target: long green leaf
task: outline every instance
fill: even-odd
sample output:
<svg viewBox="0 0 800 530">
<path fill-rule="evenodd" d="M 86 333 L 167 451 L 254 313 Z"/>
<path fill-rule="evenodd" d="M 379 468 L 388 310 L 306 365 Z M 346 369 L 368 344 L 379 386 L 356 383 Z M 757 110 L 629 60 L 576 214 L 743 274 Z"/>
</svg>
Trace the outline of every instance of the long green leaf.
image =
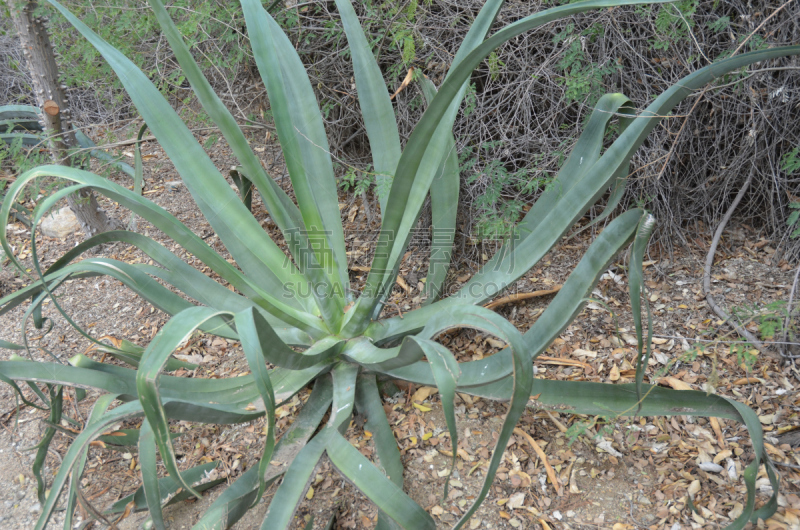
<svg viewBox="0 0 800 530">
<path fill-rule="evenodd" d="M 116 502 L 108 509 L 106 513 L 120 513 L 124 512 L 128 504 L 134 502 L 133 511 L 139 511 L 147 508 L 147 501 L 145 497 L 144 487 L 140 487 L 134 493 L 123 498 Z M 210 462 L 193 467 L 181 473 L 185 480 L 190 483 L 194 483 L 200 481 L 205 475 L 213 470 L 219 464 L 216 462 Z M 178 496 L 173 496 L 180 488 L 180 484 L 172 479 L 172 477 L 167 476 L 159 479 L 158 480 L 162 503 L 169 498 L 171 503 Z M 210 487 L 219 481 L 214 480 L 197 486 L 198 492 Z"/>
<path fill-rule="evenodd" d="M 417 182 L 412 190 L 409 202 L 402 209 L 402 219 L 397 233 L 403 242 L 399 245 L 394 244 L 389 260 L 388 274 L 384 278 L 381 291 L 386 292 L 394 283 L 403 253 L 403 249 L 407 247 L 411 234 L 429 189 L 433 187 L 433 182 L 445 163 L 448 170 L 458 172 L 457 154 L 454 159 L 447 160 L 456 147 L 451 142 L 453 125 L 461 101 L 466 93 L 468 80 L 464 80 L 457 94 L 448 108 L 445 116 L 437 126 L 432 138 L 421 159 L 416 175 Z M 503 0 L 488 0 L 483 6 L 472 24 L 454 57 L 445 79 L 449 78 L 459 67 L 464 58 L 484 41 L 503 4 Z M 441 180 L 436 187 L 436 198 L 431 194 L 432 208 L 434 202 L 438 203 L 442 200 L 440 188 L 445 187 L 447 192 L 454 192 L 452 178 L 459 179 L 451 175 L 448 185 L 443 186 Z M 454 214 L 452 212 L 442 211 L 437 207 L 433 213 L 438 221 L 441 215 L 448 219 Z M 453 200 L 448 197 L 452 207 Z M 446 241 L 448 237 L 440 234 Z M 423 91 L 426 90 L 423 81 Z M 438 237 L 434 231 L 433 236 Z"/>
<path fill-rule="evenodd" d="M 431 245 L 429 269 L 425 284 L 425 288 L 428 298 L 427 303 L 431 303 L 441 297 L 444 283 L 451 260 L 455 235 L 459 200 L 460 175 L 458 161 L 458 154 L 452 132 L 449 132 L 444 148 L 444 153 L 430 186 L 431 210 Z M 421 82 L 422 90 L 429 104 L 436 95 L 436 88 L 431 80 L 424 76 Z"/>
<path fill-rule="evenodd" d="M 622 111 L 629 112 L 630 101 L 624 94 L 616 93 L 603 95 L 595 105 L 585 127 L 553 182 L 549 184 L 539 200 L 534 205 L 518 225 L 519 237 L 525 237 L 541 227 L 542 223 L 556 203 L 560 199 L 569 197 L 568 191 L 585 176 L 589 170 L 600 157 L 603 145 L 611 120 Z"/>
<path fill-rule="evenodd" d="M 430 365 L 440 395 L 446 423 L 450 436 L 452 453 L 450 471 L 446 480 L 442 498 L 447 499 L 449 487 L 449 481 L 456 463 L 458 446 L 458 434 L 455 415 L 455 393 L 460 375 L 459 363 L 448 349 L 440 344 L 431 340 L 412 338 L 424 351 Z"/>
<path fill-rule="evenodd" d="M 667 115 L 677 104 L 696 90 L 717 78 L 737 68 L 768 59 L 800 53 L 800 45 L 753 52 L 720 61 L 699 70 L 684 78 L 663 93 L 637 118 L 632 121 L 599 159 L 581 172 L 559 175 L 564 182 L 537 202 L 542 204 L 534 216 L 529 213 L 529 222 L 523 222 L 521 237 L 512 253 L 499 256 L 494 261 L 504 259 L 504 266 L 485 267 L 483 272 L 474 277 L 454 297 L 473 303 L 483 303 L 523 274 L 547 252 L 558 240 L 600 197 L 611 184 L 618 179 L 634 153 L 663 116 Z M 473 295 L 475 285 L 495 285 L 495 289 L 479 290 L 480 296 Z M 523 19 L 499 32 L 486 42 L 491 40 L 527 19 Z M 534 230 L 533 234 L 526 238 L 526 230 Z M 590 150 L 587 154 L 591 159 L 594 150 Z"/>
<path fill-rule="evenodd" d="M 331 279 L 334 288 L 341 289 L 349 284 L 342 224 L 338 206 L 338 198 L 329 147 L 317 101 L 303 65 L 289 40 L 278 25 L 257 0 L 241 0 L 255 59 L 268 93 L 281 147 L 305 225 L 306 234 L 320 264 Z M 341 302 L 344 298 L 341 293 L 330 293 L 331 298 Z"/>
<path fill-rule="evenodd" d="M 145 417 L 140 430 L 138 447 L 139 449 L 139 463 L 141 468 L 143 487 L 147 506 L 154 527 L 158 530 L 165 530 L 165 525 L 162 510 L 162 496 L 157 472 L 156 449 L 156 441 L 154 431 L 150 426 L 149 421 Z M 184 476 L 181 481 L 191 484 Z"/>
<path fill-rule="evenodd" d="M 382 405 L 382 401 L 374 375 L 360 375 L 356 391 L 356 405 L 360 412 L 366 415 L 366 429 L 373 433 L 372 437 L 381 466 L 387 478 L 401 488 L 403 484 L 403 467 L 398 446 Z"/>
<path fill-rule="evenodd" d="M 68 493 L 67 505 L 65 511 L 64 530 L 71 530 L 73 527 L 72 520 L 74 516 L 74 511 L 78 494 L 78 490 L 81 486 L 81 479 L 88 456 L 88 447 L 85 447 L 74 466 L 72 471 Z M 101 420 L 103 415 L 107 413 L 108 409 L 117 397 L 115 394 L 106 394 L 99 397 L 95 403 L 90 414 L 87 424 L 88 427 Z M 43 498 L 40 502 L 44 502 Z"/>
<path fill-rule="evenodd" d="M 254 182 L 260 191 L 267 209 L 286 237 L 287 231 L 303 229 L 302 218 L 296 206 L 275 181 L 267 175 L 231 113 L 219 98 L 202 72 L 160 0 L 150 0 L 150 4 L 163 31 L 183 71 L 204 108 L 223 134 L 243 168 L 248 180 Z M 293 250 L 292 255 L 298 260 L 298 254 Z"/>
<path fill-rule="evenodd" d="M 133 189 L 134 193 L 141 195 L 143 191 L 144 178 L 143 173 L 143 160 L 141 150 L 142 139 L 147 127 L 146 123 L 140 127 L 138 132 L 136 142 L 134 146 L 134 160 L 135 164 L 134 169 L 134 182 Z M 129 223 L 129 229 L 132 231 L 136 231 L 136 215 L 132 213 Z"/>
<path fill-rule="evenodd" d="M 365 428 L 371 432 L 373 442 L 379 461 L 380 466 L 387 478 L 402 490 L 403 484 L 403 465 L 397 443 L 383 407 L 375 376 L 371 374 L 359 376 L 356 392 L 356 408 L 367 417 Z M 379 511 L 376 530 L 402 530 L 384 511 Z"/>
<path fill-rule="evenodd" d="M 454 530 L 461 528 L 477 510 L 489 492 L 498 468 L 503 459 L 503 454 L 514 429 L 525 410 L 530 396 L 533 382 L 533 368 L 528 353 L 514 346 L 518 343 L 519 339 L 515 340 L 511 337 L 513 357 L 513 368 L 511 402 L 499 434 L 482 489 L 471 506 L 455 526 Z M 456 451 L 455 445 L 452 451 Z"/>
<path fill-rule="evenodd" d="M 333 391 L 331 411 L 327 424 L 298 454 L 287 471 L 284 479 L 274 496 L 261 527 L 264 530 L 287 527 L 310 483 L 311 475 L 326 448 L 327 441 L 339 430 L 346 430 L 353 411 L 355 398 L 356 380 L 359 370 L 359 366 L 348 363 L 340 362 L 332 370 Z"/>
<path fill-rule="evenodd" d="M 276 340 L 280 349 L 280 345 L 291 351 L 291 349 L 281 343 L 264 318 L 258 321 L 258 314 L 251 310 L 236 314 L 235 321 L 247 362 L 253 375 L 255 383 L 266 409 L 268 432 L 258 469 L 259 485 L 256 500 L 260 499 L 266 487 L 265 475 L 270 462 L 275 444 L 275 397 L 266 364 L 270 356 L 268 352 L 274 344 L 273 340 L 265 343 L 264 338 Z M 263 336 L 268 331 L 270 335 Z"/>
<path fill-rule="evenodd" d="M 136 377 L 136 383 L 139 400 L 154 434 L 162 459 L 170 475 L 182 484 L 184 488 L 199 498 L 200 494 L 193 489 L 191 485 L 185 482 L 178 471 L 176 457 L 169 433 L 168 418 L 161 402 L 161 392 L 159 381 L 164 364 L 175 349 L 190 337 L 192 333 L 204 323 L 222 315 L 224 313 L 207 308 L 195 307 L 183 311 L 174 316 L 156 335 L 144 353 Z"/>
<path fill-rule="evenodd" d="M 199 208 L 243 271 L 258 285 L 265 290 L 279 291 L 286 285 L 299 285 L 303 278 L 292 265 L 285 263 L 285 257 L 279 247 L 267 235 L 252 215 L 246 209 L 178 115 L 148 78 L 125 56 L 107 43 L 56 1 L 50 0 L 51 4 L 91 43 L 106 60 L 115 72 L 142 116 L 174 164 Z"/>
<path fill-rule="evenodd" d="M 644 399 L 637 398 L 637 384 L 615 385 L 570 381 L 555 381 L 535 379 L 532 392 L 537 395 L 536 405 L 566 413 L 612 416 L 663 416 L 684 415 L 727 418 L 745 424 L 752 440 L 755 458 L 746 468 L 744 478 L 747 489 L 747 501 L 742 515 L 726 528 L 733 530 L 741 530 L 749 520 L 767 519 L 774 513 L 777 506 L 778 482 L 764 448 L 763 433 L 758 417 L 746 406 L 731 399 L 696 391 L 678 391 L 671 389 L 646 385 L 642 387 Z M 765 463 L 774 492 L 769 502 L 759 510 L 754 511 L 755 497 L 755 479 L 761 463 Z"/>
<path fill-rule="evenodd" d="M 316 318 L 293 307 L 297 302 L 295 298 L 287 295 L 288 291 L 282 288 L 275 291 L 277 297 L 261 289 L 247 278 L 237 269 L 220 256 L 199 237 L 162 208 L 148 200 L 106 179 L 78 169 L 62 166 L 43 166 L 29 171 L 19 177 L 10 188 L 6 196 L 14 200 L 4 201 L 0 213 L 0 219 L 7 219 L 12 203 L 28 183 L 39 177 L 55 176 L 72 181 L 84 186 L 88 186 L 130 209 L 153 224 L 175 240 L 180 241 L 182 246 L 257 304 L 281 320 L 311 333 L 318 337 L 321 333 L 321 322 Z M 37 207 L 37 212 L 42 215 L 54 205 L 57 199 L 70 191 L 76 191 L 76 186 L 59 191 L 46 199 Z M 16 266 L 21 267 L 8 246 L 6 230 L 6 223 L 0 223 L 0 242 Z"/>
<path fill-rule="evenodd" d="M 51 486 L 50 492 L 42 506 L 42 512 L 35 526 L 35 530 L 44 530 L 54 510 L 61 492 L 74 466 L 91 440 L 109 426 L 120 421 L 142 415 L 141 405 L 137 402 L 132 402 L 123 405 L 106 414 L 91 426 L 87 426 L 70 446 L 65 455 Z"/>
<path fill-rule="evenodd" d="M 136 183 L 136 171 L 129 164 L 122 162 L 120 158 L 112 155 L 98 148 L 96 144 L 84 133 L 79 129 L 74 130 L 76 139 L 81 148 L 87 150 L 90 156 L 105 163 L 105 164 L 118 170 L 129 177 L 133 178 Z M 133 188 L 136 189 L 135 183 Z"/>
<path fill-rule="evenodd" d="M 371 150 L 376 181 L 376 185 L 381 211 L 385 211 L 388 192 L 401 155 L 400 143 L 397 124 L 389 95 L 379 67 L 373 55 L 350 0 L 335 0 L 347 38 L 354 68 L 354 75 L 362 114 Z"/>
<path fill-rule="evenodd" d="M 39 112 L 39 108 L 31 105 L 4 105 L 0 107 L 0 119 L 21 118 L 31 119 L 38 123 Z"/>
<path fill-rule="evenodd" d="M 426 512 L 392 481 L 387 479 L 374 465 L 338 433 L 333 432 L 327 443 L 327 454 L 336 468 L 366 496 L 376 504 L 380 510 L 397 522 L 402 528 L 419 530 L 436 528 L 435 523 L 430 515 Z"/>
<path fill-rule="evenodd" d="M 652 319 L 648 317 L 648 332 L 645 340 L 643 336 L 641 313 L 641 300 L 644 296 L 646 305 L 647 303 L 644 289 L 643 266 L 644 255 L 651 235 L 655 227 L 655 219 L 650 215 L 646 215 L 642 219 L 632 246 L 630 255 L 628 277 L 631 308 L 637 340 L 637 357 L 635 381 L 637 386 L 637 395 L 641 400 L 643 378 L 651 353 Z"/>
<path fill-rule="evenodd" d="M 37 450 L 32 467 L 32 471 L 37 483 L 37 496 L 40 503 L 45 502 L 45 497 L 46 483 L 42 475 L 42 470 L 52 439 L 55 434 L 56 429 L 52 426 L 48 426 L 40 441 L 37 445 Z M 61 421 L 63 406 L 63 386 L 58 386 L 48 385 L 48 389 L 50 394 L 50 412 L 49 423 L 52 425 L 58 425 Z"/>
<path fill-rule="evenodd" d="M 613 220 L 592 244 L 549 306 L 524 336 L 524 349 L 532 360 L 539 355 L 579 313 L 587 296 L 606 269 L 608 264 L 625 244 L 633 238 L 644 213 L 640 210 L 632 210 Z M 468 324 L 491 333 L 510 325 L 498 315 L 481 317 L 469 316 L 470 308 L 478 311 L 480 307 L 455 305 L 449 298 L 434 304 L 406 314 L 402 320 L 390 320 L 375 324 L 370 328 L 371 336 L 376 342 L 413 332 L 427 338 L 444 327 Z M 459 380 L 459 389 L 472 392 L 472 387 L 483 387 L 494 381 L 506 380 L 511 372 L 511 352 L 506 349 L 480 361 L 471 361 L 460 364 L 462 374 Z M 428 363 L 416 363 L 402 368 L 385 371 L 395 377 L 429 385 L 436 384 Z M 510 387 L 506 382 L 495 387 L 502 393 L 496 399 L 509 399 Z M 492 319 L 493 325 L 488 329 L 488 319 Z M 469 323 L 466 318 L 475 320 Z"/>
<path fill-rule="evenodd" d="M 317 379 L 311 395 L 292 424 L 279 441 L 273 455 L 273 460 L 285 464 L 294 461 L 308 440 L 313 434 L 321 422 L 331 403 L 331 377 L 322 377 Z M 258 467 L 251 467 L 217 498 L 193 529 L 198 530 L 223 530 L 233 525 L 247 510 L 257 498 L 256 494 L 259 486 Z M 264 478 L 268 484 L 283 475 L 286 468 L 271 466 Z"/>
<path fill-rule="evenodd" d="M 160 0 L 149 0 L 159 22 L 183 70 L 204 108 L 219 127 L 235 154 L 242 164 L 247 179 L 255 182 L 264 197 L 265 203 L 277 225 L 281 228 L 295 261 L 311 283 L 315 285 L 326 285 L 329 292 L 332 288 L 313 251 L 314 247 L 305 236 L 305 228 L 301 214 L 286 194 L 266 173 L 231 114 L 215 93 L 200 69 Z M 324 315 L 342 311 L 340 306 L 336 306 L 334 297 L 319 289 L 311 291 Z M 317 296 L 318 293 L 326 296 Z"/>
<path fill-rule="evenodd" d="M 394 283 L 394 271 L 399 265 L 399 259 L 409 240 L 409 229 L 415 221 L 427 193 L 446 141 L 445 131 L 451 130 L 461 100 L 465 92 L 465 83 L 475 68 L 496 48 L 519 34 L 561 17 L 596 8 L 629 3 L 649 3 L 620 1 L 616 2 L 593 0 L 554 8 L 525 18 L 500 30 L 482 43 L 465 48 L 463 58 L 457 56 L 458 61 L 451 69 L 437 96 L 428 108 L 409 139 L 398 166 L 389 201 L 390 207 L 386 213 L 374 259 L 364 290 L 369 302 L 359 307 L 362 311 L 371 312 L 378 298 L 386 294 L 387 286 Z M 477 30 L 483 23 L 487 33 L 502 2 L 490 2 L 485 5 L 472 29 Z M 435 160 L 431 154 L 425 154 L 429 150 L 437 155 Z"/>
<path fill-rule="evenodd" d="M 303 447 L 286 471 L 282 482 L 273 497 L 261 526 L 261 530 L 269 530 L 288 527 L 300 501 L 310 485 L 311 476 L 325 450 L 326 437 L 320 433 Z"/>
<path fill-rule="evenodd" d="M 260 398 L 251 373 L 237 378 L 215 379 L 187 378 L 164 375 L 161 379 L 163 395 L 172 399 L 180 399 L 199 404 L 234 406 L 244 411 L 251 402 Z M 304 370 L 287 370 L 279 367 L 269 372 L 278 407 L 328 368 L 324 365 L 317 365 Z M 135 379 L 137 372 L 126 368 L 96 362 L 81 355 L 78 355 L 69 360 L 76 368 L 94 370 L 98 375 L 106 374 L 113 379 L 93 381 L 87 385 L 102 388 L 116 381 L 128 388 Z M 47 368 L 35 373 L 42 375 L 53 372 L 52 366 L 59 366 L 56 370 L 58 377 L 71 378 L 83 385 L 84 372 L 73 374 L 68 366 L 47 364 Z M 10 373 L 17 379 L 24 379 L 25 367 L 18 364 L 9 366 Z M 247 416 L 258 417 L 262 413 L 247 411 Z M 238 420 L 231 419 L 226 423 L 235 423 L 249 420 L 243 419 Z M 134 383 L 131 391 L 135 399 L 136 393 Z M 54 378 L 49 380 L 60 381 L 61 379 Z"/>
</svg>

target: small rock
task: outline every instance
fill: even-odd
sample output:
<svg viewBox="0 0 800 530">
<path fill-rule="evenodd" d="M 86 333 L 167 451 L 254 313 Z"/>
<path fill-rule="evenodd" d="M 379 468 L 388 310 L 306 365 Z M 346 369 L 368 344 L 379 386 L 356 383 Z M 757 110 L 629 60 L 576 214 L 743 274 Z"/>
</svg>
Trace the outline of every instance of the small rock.
<svg viewBox="0 0 800 530">
<path fill-rule="evenodd" d="M 29 512 L 31 513 L 35 513 L 41 511 L 41 504 L 38 502 L 37 502 L 29 508 Z"/>
<path fill-rule="evenodd" d="M 16 492 L 16 498 L 19 500 L 23 499 L 25 497 L 26 493 L 24 490 L 20 490 Z"/>
<path fill-rule="evenodd" d="M 75 215 L 69 207 L 63 207 L 50 215 L 46 215 L 42 220 L 40 225 L 42 232 L 45 236 L 61 239 L 65 238 L 69 235 L 80 230 L 80 224 Z"/>
</svg>

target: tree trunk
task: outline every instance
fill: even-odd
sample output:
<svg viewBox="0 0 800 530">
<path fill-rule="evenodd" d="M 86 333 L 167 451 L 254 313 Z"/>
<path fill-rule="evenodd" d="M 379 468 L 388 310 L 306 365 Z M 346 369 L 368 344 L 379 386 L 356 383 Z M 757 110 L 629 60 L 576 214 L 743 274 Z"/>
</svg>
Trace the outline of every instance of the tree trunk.
<svg viewBox="0 0 800 530">
<path fill-rule="evenodd" d="M 33 12 L 37 6 L 36 2 L 27 2 L 21 9 L 15 6 L 16 0 L 8 0 L 12 20 L 22 45 L 24 54 L 33 80 L 35 94 L 45 132 L 49 139 L 51 152 L 55 163 L 68 166 L 73 165 L 67 150 L 77 146 L 74 132 L 69 121 L 70 115 L 64 85 L 60 83 L 55 55 L 46 26 L 46 20 L 40 17 L 34 17 Z M 89 188 L 85 188 L 67 197 L 68 205 L 75 214 L 87 238 L 98 233 L 118 228 L 119 224 L 115 219 L 109 218 L 99 206 L 93 192 Z"/>
</svg>

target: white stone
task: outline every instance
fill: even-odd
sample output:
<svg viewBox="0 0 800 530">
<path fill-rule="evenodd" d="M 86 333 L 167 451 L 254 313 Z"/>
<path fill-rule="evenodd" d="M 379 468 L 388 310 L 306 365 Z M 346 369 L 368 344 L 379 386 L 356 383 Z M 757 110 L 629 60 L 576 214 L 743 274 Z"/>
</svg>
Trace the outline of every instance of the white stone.
<svg viewBox="0 0 800 530">
<path fill-rule="evenodd" d="M 50 214 L 46 215 L 42 220 L 40 225 L 42 232 L 45 236 L 62 239 L 66 238 L 69 235 L 80 230 L 80 224 L 75 215 L 69 207 L 64 207 Z"/>
</svg>

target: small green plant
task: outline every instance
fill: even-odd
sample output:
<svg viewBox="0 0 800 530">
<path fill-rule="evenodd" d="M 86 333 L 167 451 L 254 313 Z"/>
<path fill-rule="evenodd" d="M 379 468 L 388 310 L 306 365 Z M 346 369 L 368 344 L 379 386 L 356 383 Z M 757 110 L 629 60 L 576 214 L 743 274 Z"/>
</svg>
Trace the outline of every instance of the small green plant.
<svg viewBox="0 0 800 530">
<path fill-rule="evenodd" d="M 792 174 L 800 170 L 800 147 L 795 147 L 783 157 L 781 165 L 781 169 L 789 174 Z"/>
<path fill-rule="evenodd" d="M 522 217 L 526 206 L 525 199 L 538 191 L 546 190 L 550 186 L 555 184 L 554 180 L 536 167 L 524 168 L 510 172 L 502 161 L 491 155 L 503 149 L 503 142 L 485 142 L 477 149 L 467 145 L 459 154 L 459 168 L 468 185 L 472 185 L 480 180 L 482 186 L 481 193 L 473 200 L 474 222 L 471 235 L 479 240 L 501 240 L 509 237 Z M 542 160 L 544 156 L 536 156 L 535 160 Z"/>
<path fill-rule="evenodd" d="M 295 200 L 267 174 L 229 110 L 215 94 L 161 0 L 148 1 L 183 72 L 207 115 L 219 128 L 239 162 L 239 183 L 256 188 L 288 248 L 289 259 L 229 184 L 148 75 L 55 0 L 49 0 L 113 68 L 231 258 L 224 257 L 172 215 L 147 198 L 86 170 L 46 165 L 21 174 L 8 191 L 0 213 L 0 243 L 21 275 L 28 273 L 10 249 L 5 228 L 12 203 L 39 177 L 57 177 L 70 184 L 37 204 L 33 225 L 74 187 L 89 187 L 133 211 L 180 245 L 180 252 L 202 263 L 209 276 L 146 235 L 125 231 L 104 232 L 82 242 L 44 270 L 33 243 L 30 284 L 0 300 L 0 315 L 32 300 L 21 325 L 26 338 L 27 314 L 42 327 L 41 305 L 47 298 L 61 311 L 56 289 L 70 279 L 103 275 L 114 278 L 171 317 L 146 348 L 125 344 L 100 346 L 130 367 L 126 368 L 77 355 L 67 363 L 33 361 L 29 344 L 0 344 L 30 356 L 0 362 L 0 375 L 29 405 L 50 411 L 50 420 L 33 462 L 42 509 L 35 530 L 44 530 L 64 490 L 65 528 L 72 528 L 90 442 L 121 422 L 141 419 L 140 428 L 125 432 L 125 444 L 138 444 L 143 489 L 113 505 L 111 512 L 148 508 L 154 528 L 164 529 L 163 505 L 200 494 L 216 482 L 202 479 L 215 463 L 180 470 L 169 420 L 219 424 L 242 423 L 266 417 L 261 459 L 218 496 L 194 528 L 228 528 L 260 501 L 267 488 L 279 480 L 261 527 L 270 530 L 288 527 L 324 453 L 340 473 L 379 507 L 377 528 L 434 529 L 437 522 L 403 490 L 403 462 L 378 389 L 397 378 L 439 389 L 455 467 L 459 433 L 455 410 L 456 391 L 509 402 L 481 488 L 454 527 L 462 529 L 488 495 L 508 441 L 532 394 L 542 406 L 579 415 L 714 415 L 746 423 L 755 451 L 744 477 L 750 501 L 729 528 L 740 529 L 750 520 L 767 519 L 775 510 L 779 486 L 765 451 L 760 423 L 753 410 L 725 398 L 646 385 L 643 381 L 651 350 L 642 346 L 642 262 L 655 221 L 647 211 L 632 208 L 607 223 L 543 314 L 524 334 L 505 318 L 482 306 L 535 267 L 610 187 L 617 189 L 628 175 L 630 159 L 662 117 L 687 96 L 731 69 L 800 52 L 800 47 L 777 48 L 738 56 L 698 70 L 664 92 L 639 117 L 623 116 L 619 134 L 603 152 L 608 122 L 631 105 L 621 93 L 600 96 L 583 132 L 554 181 L 518 223 L 504 246 L 457 293 L 444 292 L 456 223 L 459 170 L 452 128 L 473 73 L 493 51 L 523 33 L 563 17 L 633 1 L 592 0 L 555 7 L 519 20 L 487 36 L 503 2 L 491 0 L 482 8 L 439 90 L 426 78 L 420 79 L 428 106 L 402 149 L 391 100 L 368 39 L 349 0 L 335 0 L 353 59 L 355 81 L 372 157 L 372 166 L 380 203 L 381 227 L 369 272 L 359 292 L 351 286 L 334 168 L 318 102 L 295 48 L 259 0 L 240 0 L 254 58 L 266 87 Z M 532 363 L 573 320 L 610 262 L 631 242 L 628 276 L 632 309 L 639 345 L 635 382 L 624 386 L 534 378 Z M 426 304 L 397 317 L 383 315 L 421 212 L 430 197 L 433 236 Z M 177 376 L 174 354 L 197 330 L 239 342 L 251 373 L 225 379 Z M 473 328 L 502 340 L 508 346 L 486 359 L 464 362 L 435 338 L 451 328 Z M 53 435 L 62 419 L 80 427 L 48 489 L 40 472 Z M 366 417 L 377 461 L 374 465 L 343 436 L 355 411 Z M 133 245 L 151 258 L 150 264 L 81 255 L 111 240 Z M 104 390 L 88 418 L 71 417 L 64 403 L 68 388 Z M 276 440 L 276 409 L 307 387 L 314 387 L 288 432 Z M 774 498 L 762 508 L 754 510 L 755 480 L 762 463 L 766 464 Z M 18 387 L 19 380 L 29 384 L 34 402 Z M 159 479 L 157 453 L 168 475 Z"/>
<path fill-rule="evenodd" d="M 792 174 L 800 170 L 800 147 L 796 147 L 786 154 L 782 160 L 781 169 L 789 174 Z M 793 201 L 789 203 L 789 207 L 793 210 L 787 220 L 787 224 L 792 231 L 790 235 L 791 238 L 797 238 L 800 234 L 800 224 L 797 223 L 800 218 L 800 202 Z"/>
<path fill-rule="evenodd" d="M 604 37 L 604 28 L 598 24 L 594 24 L 580 33 L 576 32 L 575 24 L 571 23 L 553 37 L 553 44 L 565 42 L 565 51 L 557 66 L 563 72 L 564 77 L 558 81 L 565 86 L 564 103 L 568 104 L 577 101 L 586 101 L 589 106 L 593 105 L 605 92 L 604 81 L 607 76 L 620 70 L 621 66 L 614 61 L 609 61 L 603 64 L 593 63 L 585 52 L 587 44 Z"/>
<path fill-rule="evenodd" d="M 653 8 L 658 10 L 655 20 L 655 25 L 658 35 L 658 37 L 650 42 L 650 49 L 667 51 L 671 44 L 687 39 L 695 24 L 693 17 L 698 7 L 698 0 L 680 0 L 676 2 L 660 6 Z"/>
<path fill-rule="evenodd" d="M 346 173 L 340 178 L 339 186 L 342 190 L 359 195 L 369 190 L 371 186 L 375 183 L 374 175 L 368 171 L 364 174 L 353 167 L 348 167 Z"/>
</svg>

